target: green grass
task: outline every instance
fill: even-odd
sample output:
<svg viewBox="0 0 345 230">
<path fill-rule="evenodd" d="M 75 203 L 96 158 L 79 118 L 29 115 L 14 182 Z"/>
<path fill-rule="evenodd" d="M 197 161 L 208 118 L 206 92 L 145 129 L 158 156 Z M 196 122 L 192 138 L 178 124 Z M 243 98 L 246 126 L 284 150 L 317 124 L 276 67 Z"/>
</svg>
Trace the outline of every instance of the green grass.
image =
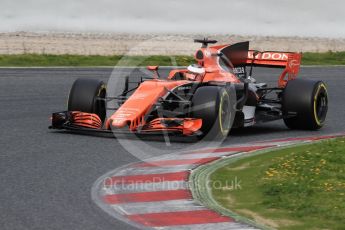
<svg viewBox="0 0 345 230">
<path fill-rule="evenodd" d="M 149 56 L 128 56 L 124 57 L 120 55 L 106 56 L 92 55 L 88 56 L 84 55 L 47 55 L 31 54 L 22 54 L 18 55 L 0 55 L 0 66 L 20 67 L 41 66 L 99 66 L 114 66 L 118 65 L 123 66 L 141 66 L 154 65 L 171 66 L 173 65 L 184 66 L 188 65 L 193 62 L 193 57 L 185 56 Z"/>
<path fill-rule="evenodd" d="M 328 51 L 330 52 L 320 53 L 313 53 L 309 52 L 303 53 L 302 62 L 303 65 L 345 65 L 345 52 L 334 52 Z"/>
<path fill-rule="evenodd" d="M 118 65 L 125 66 L 141 66 L 152 65 L 171 66 L 176 65 L 181 66 L 185 66 L 195 62 L 193 56 L 173 56 L 175 57 L 157 55 L 155 56 L 131 56 L 124 58 L 120 55 L 107 56 L 93 55 L 88 56 L 86 55 L 68 55 L 30 54 L 19 54 L 17 55 L 0 55 L 0 66 L 19 67 L 42 66 L 112 66 Z M 324 53 L 303 53 L 302 65 L 345 65 L 345 52 L 328 52 Z"/>
<path fill-rule="evenodd" d="M 279 229 L 344 229 L 345 223 L 345 138 L 280 150 L 241 159 L 214 172 L 211 176 L 211 181 L 213 185 L 212 193 L 217 202 L 226 208 L 258 222 Z M 233 186 L 234 179 L 239 181 L 240 187 Z"/>
</svg>

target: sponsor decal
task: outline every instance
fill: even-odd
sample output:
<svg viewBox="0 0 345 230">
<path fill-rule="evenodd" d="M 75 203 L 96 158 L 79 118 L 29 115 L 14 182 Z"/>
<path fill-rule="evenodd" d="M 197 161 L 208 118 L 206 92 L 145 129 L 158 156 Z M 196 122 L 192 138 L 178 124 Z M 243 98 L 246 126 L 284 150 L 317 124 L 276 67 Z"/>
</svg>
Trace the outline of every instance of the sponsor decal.
<svg viewBox="0 0 345 230">
<path fill-rule="evenodd" d="M 276 52 L 266 52 L 262 53 L 259 53 L 256 57 L 256 59 L 267 60 L 275 60 L 284 61 L 288 60 L 288 53 Z M 253 52 L 248 52 L 248 57 L 249 59 L 253 59 Z"/>
<path fill-rule="evenodd" d="M 139 111 L 138 109 L 122 108 L 117 111 L 113 117 L 113 122 L 117 123 L 116 122 L 115 120 L 119 119 L 123 119 L 131 116 L 135 116 Z"/>
<path fill-rule="evenodd" d="M 182 86 L 180 87 L 179 87 L 176 89 L 180 91 L 185 90 L 189 90 L 193 87 L 189 86 Z"/>
<path fill-rule="evenodd" d="M 243 67 L 237 67 L 233 69 L 233 72 L 236 74 L 245 74 L 245 68 Z"/>
<path fill-rule="evenodd" d="M 289 67 L 292 68 L 299 65 L 297 61 L 298 60 L 291 60 L 289 63 Z"/>
<path fill-rule="evenodd" d="M 235 74 L 240 78 L 245 78 L 246 76 L 246 68 L 243 66 L 234 68 L 233 69 L 234 74 Z"/>
</svg>

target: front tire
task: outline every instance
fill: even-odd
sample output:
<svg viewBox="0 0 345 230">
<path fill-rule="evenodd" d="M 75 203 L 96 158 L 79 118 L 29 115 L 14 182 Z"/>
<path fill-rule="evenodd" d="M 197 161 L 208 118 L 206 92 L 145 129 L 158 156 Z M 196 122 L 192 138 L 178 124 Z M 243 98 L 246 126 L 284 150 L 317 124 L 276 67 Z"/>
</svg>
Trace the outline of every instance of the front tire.
<svg viewBox="0 0 345 230">
<path fill-rule="evenodd" d="M 317 130 L 321 128 L 324 124 L 326 117 L 328 109 L 328 97 L 326 85 L 321 81 L 315 81 L 302 79 L 290 80 L 283 92 L 282 103 L 283 101 L 283 111 L 284 121 L 287 127 L 291 129 Z"/>
<path fill-rule="evenodd" d="M 106 86 L 104 82 L 96 79 L 77 79 L 73 84 L 69 94 L 68 103 L 68 111 L 78 111 L 97 114 L 102 121 L 104 121 L 106 115 L 105 102 L 101 100 L 97 100 L 97 98 L 105 98 L 106 92 Z"/>
<path fill-rule="evenodd" d="M 192 102 L 192 117 L 202 119 L 202 126 L 201 130 L 203 133 L 203 137 L 207 137 L 208 140 L 215 139 L 222 139 L 226 138 L 231 128 L 232 122 L 232 107 L 229 94 L 225 87 L 211 86 L 205 86 L 197 89 L 193 97 Z"/>
</svg>

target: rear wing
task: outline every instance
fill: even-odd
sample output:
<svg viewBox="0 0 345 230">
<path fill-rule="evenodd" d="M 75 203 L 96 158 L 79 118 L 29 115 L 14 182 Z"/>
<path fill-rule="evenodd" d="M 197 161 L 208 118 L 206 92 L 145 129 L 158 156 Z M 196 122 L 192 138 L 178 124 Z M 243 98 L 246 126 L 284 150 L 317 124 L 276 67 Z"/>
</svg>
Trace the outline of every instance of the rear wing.
<svg viewBox="0 0 345 230">
<path fill-rule="evenodd" d="M 269 51 L 259 52 L 255 57 L 253 57 L 255 50 L 248 50 L 248 56 L 246 62 L 247 67 L 253 63 L 255 67 L 256 66 L 262 67 L 283 68 L 284 69 L 278 80 L 278 87 L 284 87 L 288 81 L 296 78 L 300 68 L 302 54 L 300 53 L 287 52 L 273 51 Z"/>
</svg>

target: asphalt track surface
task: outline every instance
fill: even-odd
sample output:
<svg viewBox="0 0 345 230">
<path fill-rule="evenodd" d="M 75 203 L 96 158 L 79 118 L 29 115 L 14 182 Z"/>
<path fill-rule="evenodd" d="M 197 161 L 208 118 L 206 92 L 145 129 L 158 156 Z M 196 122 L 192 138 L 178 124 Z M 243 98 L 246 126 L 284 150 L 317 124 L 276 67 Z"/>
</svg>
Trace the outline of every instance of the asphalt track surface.
<svg viewBox="0 0 345 230">
<path fill-rule="evenodd" d="M 1 181 L 0 198 L 0 225 L 2 230 L 9 229 L 80 229 L 84 230 L 109 229 L 133 229 L 133 227 L 117 221 L 105 213 L 92 202 L 90 191 L 93 183 L 102 175 L 120 166 L 139 160 L 127 151 L 118 139 L 98 137 L 48 131 L 50 112 L 65 110 L 67 95 L 74 80 L 80 77 L 93 78 L 100 78 L 106 82 L 114 69 L 108 68 L 42 68 L 18 69 L 14 68 L 6 69 L 0 69 L 0 130 L 1 134 L 0 145 L 0 177 Z M 319 135 L 341 132 L 345 131 L 345 67 L 307 67 L 302 69 L 299 77 L 320 80 L 324 80 L 328 87 L 330 103 L 326 126 L 321 130 L 313 132 L 307 131 L 292 131 L 286 128 L 281 120 L 233 132 L 222 145 L 244 143 L 250 141 L 302 136 Z M 147 149 L 151 155 L 160 155 L 159 149 L 167 149 L 173 151 L 186 149 L 190 144 L 181 142 L 172 142 L 170 147 L 163 141 L 150 140 L 143 148 L 143 152 Z M 256 80 L 265 82 L 274 83 L 277 78 L 278 71 L 270 69 L 255 71 Z M 122 69 L 122 72 L 132 72 L 134 69 Z M 134 71 L 134 75 L 138 75 L 138 71 Z"/>
</svg>

